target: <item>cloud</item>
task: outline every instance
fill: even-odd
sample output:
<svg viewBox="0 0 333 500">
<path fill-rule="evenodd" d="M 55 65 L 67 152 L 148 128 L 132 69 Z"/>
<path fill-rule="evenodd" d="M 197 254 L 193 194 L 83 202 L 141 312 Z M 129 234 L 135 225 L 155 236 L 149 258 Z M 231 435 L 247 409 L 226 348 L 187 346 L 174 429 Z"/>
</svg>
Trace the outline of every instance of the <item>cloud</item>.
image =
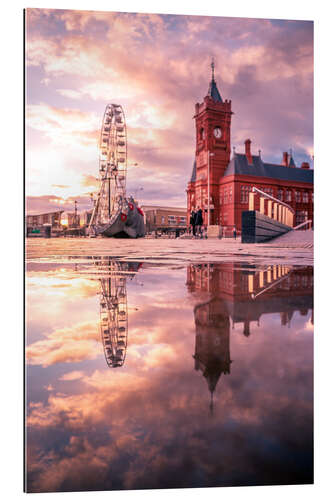
<svg viewBox="0 0 333 500">
<path fill-rule="evenodd" d="M 27 121 L 30 132 L 27 144 L 30 152 L 27 164 L 29 194 L 40 195 L 46 194 L 65 195 L 52 191 L 51 183 L 71 185 L 71 196 L 81 195 L 85 179 L 98 174 L 97 147 L 100 127 L 105 105 L 110 102 L 120 103 L 124 107 L 128 128 L 129 163 L 138 163 L 140 167 L 128 179 L 128 185 L 132 190 L 143 185 L 143 203 L 185 205 L 185 189 L 190 176 L 195 152 L 194 104 L 202 100 L 207 90 L 210 77 L 210 55 L 214 55 L 216 63 L 216 80 L 222 96 L 233 100 L 232 145 L 243 149 L 243 142 L 249 136 L 253 141 L 253 148 L 260 148 L 266 161 L 280 161 L 281 152 L 292 146 L 297 165 L 307 160 L 313 149 L 313 23 L 306 21 L 276 21 L 261 19 L 223 18 L 203 16 L 186 16 L 29 9 L 27 27 L 27 56 L 28 74 L 38 75 L 38 83 L 31 83 L 28 94 Z"/>
</svg>

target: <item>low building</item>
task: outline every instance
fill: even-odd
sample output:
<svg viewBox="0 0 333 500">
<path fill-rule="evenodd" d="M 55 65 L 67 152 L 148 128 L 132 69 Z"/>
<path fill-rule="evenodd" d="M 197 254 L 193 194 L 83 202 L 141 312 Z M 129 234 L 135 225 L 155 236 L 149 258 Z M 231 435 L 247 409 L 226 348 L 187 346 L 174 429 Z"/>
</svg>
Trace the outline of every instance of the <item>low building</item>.
<svg viewBox="0 0 333 500">
<path fill-rule="evenodd" d="M 181 233 L 185 232 L 187 227 L 186 222 L 186 208 L 171 207 L 159 206 L 141 206 L 144 213 L 145 220 L 146 232 L 149 233 L 153 231 L 159 231 L 163 233 L 171 233 L 179 231 Z"/>
<path fill-rule="evenodd" d="M 61 221 L 61 217 L 64 210 L 59 210 L 61 211 L 50 212 L 39 214 L 28 214 L 26 217 L 26 235 L 29 236 L 35 235 L 36 236 L 41 235 L 39 236 L 51 235 L 51 232 L 58 232 L 62 230 Z"/>
</svg>

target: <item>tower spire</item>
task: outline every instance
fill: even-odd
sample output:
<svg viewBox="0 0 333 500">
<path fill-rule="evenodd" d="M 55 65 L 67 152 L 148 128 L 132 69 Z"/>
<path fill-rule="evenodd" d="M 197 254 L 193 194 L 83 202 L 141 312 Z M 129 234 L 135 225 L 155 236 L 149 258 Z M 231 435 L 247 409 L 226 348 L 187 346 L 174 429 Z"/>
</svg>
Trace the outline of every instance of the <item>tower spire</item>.
<svg viewBox="0 0 333 500">
<path fill-rule="evenodd" d="M 212 56 L 211 64 L 212 74 L 212 82 L 214 82 L 215 81 L 214 76 L 214 71 L 215 67 L 214 56 Z"/>
<path fill-rule="evenodd" d="M 223 102 L 221 96 L 219 92 L 216 84 L 214 70 L 215 72 L 215 63 L 213 55 L 212 57 L 211 64 L 210 64 L 212 72 L 212 74 L 207 95 L 212 98 L 215 102 Z"/>
</svg>

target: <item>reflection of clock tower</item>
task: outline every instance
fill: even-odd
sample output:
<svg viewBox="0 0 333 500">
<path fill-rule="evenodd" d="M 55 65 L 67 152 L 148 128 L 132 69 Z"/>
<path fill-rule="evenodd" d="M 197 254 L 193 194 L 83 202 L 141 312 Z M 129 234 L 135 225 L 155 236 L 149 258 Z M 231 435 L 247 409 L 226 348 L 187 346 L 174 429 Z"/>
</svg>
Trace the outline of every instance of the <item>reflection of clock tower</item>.
<svg viewBox="0 0 333 500">
<path fill-rule="evenodd" d="M 221 374 L 229 374 L 231 361 L 230 356 L 230 323 L 229 316 L 224 304 L 223 300 L 214 296 L 209 302 L 196 306 L 194 310 L 195 317 L 196 335 L 194 361 L 195 359 L 195 369 L 201 371 L 207 382 L 209 390 L 211 394 L 211 411 L 213 408 L 213 394 L 215 390 Z"/>
<path fill-rule="evenodd" d="M 187 204 L 188 217 L 192 210 L 196 210 L 199 206 L 204 212 L 204 224 L 207 224 L 208 219 L 207 215 L 208 199 L 208 169 L 210 173 L 211 224 L 218 224 L 220 211 L 219 187 L 219 183 L 229 163 L 231 150 L 230 146 L 231 106 L 231 101 L 225 100 L 223 101 L 219 92 L 214 76 L 214 62 L 212 62 L 212 76 L 207 95 L 205 97 L 203 103 L 195 105 L 196 137 L 196 147 L 195 160 L 191 179 L 188 185 L 187 193 L 188 197 Z"/>
</svg>

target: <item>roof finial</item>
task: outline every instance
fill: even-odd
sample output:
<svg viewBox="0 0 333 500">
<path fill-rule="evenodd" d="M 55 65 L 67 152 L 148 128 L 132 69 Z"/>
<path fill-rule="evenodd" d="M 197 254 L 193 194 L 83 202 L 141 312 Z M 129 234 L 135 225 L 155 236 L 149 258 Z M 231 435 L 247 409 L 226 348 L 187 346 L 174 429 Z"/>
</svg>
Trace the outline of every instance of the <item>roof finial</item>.
<svg viewBox="0 0 333 500">
<path fill-rule="evenodd" d="M 290 157 L 292 157 L 292 148 L 290 148 L 289 153 L 290 153 Z"/>
<path fill-rule="evenodd" d="M 212 56 L 211 66 L 212 72 L 212 81 L 216 81 L 214 79 L 214 71 L 215 65 L 214 60 L 214 56 Z"/>
<path fill-rule="evenodd" d="M 261 159 L 261 149 L 258 150 L 259 156 Z"/>
</svg>

